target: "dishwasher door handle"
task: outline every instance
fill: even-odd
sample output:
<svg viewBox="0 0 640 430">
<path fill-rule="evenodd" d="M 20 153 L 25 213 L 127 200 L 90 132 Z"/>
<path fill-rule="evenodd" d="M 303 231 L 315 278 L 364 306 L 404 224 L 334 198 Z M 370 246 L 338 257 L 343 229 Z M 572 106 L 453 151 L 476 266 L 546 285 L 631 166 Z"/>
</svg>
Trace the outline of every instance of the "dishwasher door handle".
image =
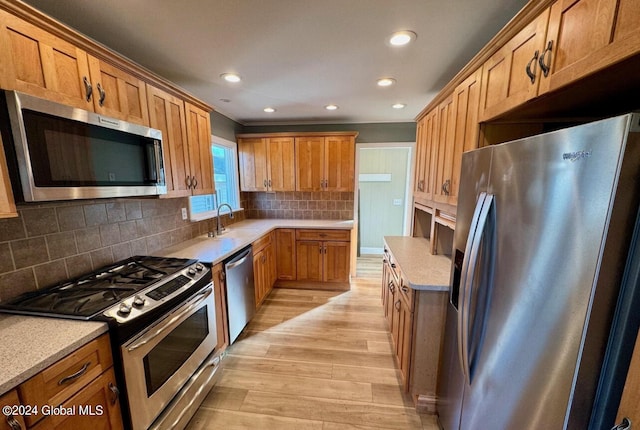
<svg viewBox="0 0 640 430">
<path fill-rule="evenodd" d="M 242 264 L 248 257 L 252 249 L 248 249 L 245 253 L 242 254 L 237 257 L 239 259 L 230 262 L 226 264 L 225 268 L 227 269 L 231 269 L 237 266 Z"/>
</svg>

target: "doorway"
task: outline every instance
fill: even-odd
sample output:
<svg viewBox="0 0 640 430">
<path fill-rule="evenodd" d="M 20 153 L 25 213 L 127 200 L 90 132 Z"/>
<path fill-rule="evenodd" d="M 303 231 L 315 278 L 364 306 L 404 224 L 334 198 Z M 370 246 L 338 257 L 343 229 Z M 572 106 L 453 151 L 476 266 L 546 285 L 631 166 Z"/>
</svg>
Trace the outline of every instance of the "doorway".
<svg viewBox="0 0 640 430">
<path fill-rule="evenodd" d="M 383 253 L 383 237 L 408 235 L 410 227 L 410 212 L 409 208 L 411 201 L 410 184 L 413 148 L 415 144 L 410 142 L 394 143 L 357 144 L 356 166 L 357 170 L 356 174 L 358 235 L 358 256 L 367 255 L 379 255 Z"/>
</svg>

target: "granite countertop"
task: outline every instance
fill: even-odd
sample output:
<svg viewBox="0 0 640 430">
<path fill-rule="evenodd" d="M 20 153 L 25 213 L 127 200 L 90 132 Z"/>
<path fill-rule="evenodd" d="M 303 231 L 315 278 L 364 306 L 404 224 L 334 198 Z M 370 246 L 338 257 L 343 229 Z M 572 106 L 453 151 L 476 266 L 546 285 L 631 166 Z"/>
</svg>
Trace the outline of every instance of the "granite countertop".
<svg viewBox="0 0 640 430">
<path fill-rule="evenodd" d="M 402 236 L 385 236 L 384 240 L 393 257 L 394 262 L 399 266 L 403 277 L 412 289 L 417 290 L 440 291 L 448 291 L 449 287 L 451 267 L 451 261 L 449 257 L 442 255 L 432 255 L 430 252 L 430 240 L 423 238 L 418 238 Z"/>
<path fill-rule="evenodd" d="M 168 248 L 161 250 L 156 254 L 161 256 L 181 258 L 194 258 L 206 263 L 217 264 L 271 231 L 278 228 L 338 229 L 345 229 L 349 230 L 353 228 L 353 221 L 319 220 L 273 219 L 264 219 L 256 220 L 252 219 L 229 225 L 227 232 L 220 236 L 213 238 L 204 235 Z"/>
<path fill-rule="evenodd" d="M 0 314 L 0 380 L 0 396 L 80 347 L 108 331 L 107 323 L 51 318 Z"/>
</svg>

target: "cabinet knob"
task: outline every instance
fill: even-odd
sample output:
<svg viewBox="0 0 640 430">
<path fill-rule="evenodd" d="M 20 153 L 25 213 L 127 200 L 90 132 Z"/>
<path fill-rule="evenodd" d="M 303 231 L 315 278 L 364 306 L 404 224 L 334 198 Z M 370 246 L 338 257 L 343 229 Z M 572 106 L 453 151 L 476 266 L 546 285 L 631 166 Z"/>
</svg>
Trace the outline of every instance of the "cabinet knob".
<svg viewBox="0 0 640 430">
<path fill-rule="evenodd" d="M 400 300 L 399 299 L 398 301 L 396 301 L 394 305 L 397 311 L 398 310 L 399 312 L 401 304 Z"/>
<path fill-rule="evenodd" d="M 185 185 L 186 183 L 187 188 L 191 189 L 192 187 L 191 177 L 190 176 L 186 176 L 185 181 Z"/>
<path fill-rule="evenodd" d="M 193 187 L 194 189 L 197 188 L 198 184 L 198 181 L 196 177 L 195 176 L 191 177 L 193 178 Z"/>
</svg>

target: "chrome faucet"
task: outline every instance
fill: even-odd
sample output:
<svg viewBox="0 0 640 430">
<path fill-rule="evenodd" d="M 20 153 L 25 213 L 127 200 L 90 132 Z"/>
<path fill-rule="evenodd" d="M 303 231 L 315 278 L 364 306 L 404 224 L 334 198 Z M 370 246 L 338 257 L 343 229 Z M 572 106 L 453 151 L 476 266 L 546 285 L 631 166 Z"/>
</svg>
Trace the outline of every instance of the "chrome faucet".
<svg viewBox="0 0 640 430">
<path fill-rule="evenodd" d="M 233 218 L 234 217 L 231 206 L 227 203 L 223 203 L 218 206 L 217 211 L 217 223 L 216 234 L 219 235 L 224 234 L 222 233 L 226 230 L 222 224 L 220 214 L 220 209 L 224 206 L 228 207 L 229 209 L 229 218 Z"/>
</svg>

